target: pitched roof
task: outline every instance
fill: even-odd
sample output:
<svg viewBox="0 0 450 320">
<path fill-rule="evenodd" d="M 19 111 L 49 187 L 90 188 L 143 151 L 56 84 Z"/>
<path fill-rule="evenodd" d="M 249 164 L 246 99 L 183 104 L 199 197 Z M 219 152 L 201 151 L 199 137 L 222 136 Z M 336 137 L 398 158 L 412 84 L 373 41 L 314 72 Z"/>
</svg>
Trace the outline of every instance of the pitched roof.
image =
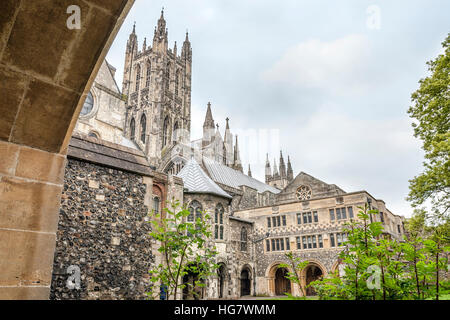
<svg viewBox="0 0 450 320">
<path fill-rule="evenodd" d="M 207 175 L 193 157 L 192 159 L 188 161 L 180 172 L 176 176 L 182 178 L 185 187 L 189 193 L 205 193 L 212 194 L 227 198 L 233 198 L 223 190 Z"/>
<path fill-rule="evenodd" d="M 239 171 L 233 169 L 225 165 L 216 162 L 204 156 L 203 162 L 210 176 L 215 182 L 219 183 L 238 189 L 242 185 L 250 187 L 256 189 L 260 193 L 267 191 L 271 192 L 275 194 L 281 192 L 278 189 L 268 185 L 260 181 L 246 175 Z"/>
</svg>

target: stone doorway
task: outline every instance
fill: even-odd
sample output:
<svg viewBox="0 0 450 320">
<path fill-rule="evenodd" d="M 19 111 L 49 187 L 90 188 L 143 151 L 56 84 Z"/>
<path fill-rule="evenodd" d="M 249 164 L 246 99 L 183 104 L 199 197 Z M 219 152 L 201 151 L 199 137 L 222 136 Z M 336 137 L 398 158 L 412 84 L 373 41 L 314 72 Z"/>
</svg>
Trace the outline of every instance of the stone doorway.
<svg viewBox="0 0 450 320">
<path fill-rule="evenodd" d="M 241 296 L 246 296 L 251 294 L 251 287 L 250 274 L 248 269 L 243 269 L 241 273 L 240 279 L 241 285 Z"/>
<path fill-rule="evenodd" d="M 286 278 L 287 274 L 288 274 L 288 270 L 284 268 L 278 268 L 275 274 L 275 295 L 280 296 L 280 295 L 284 295 L 286 293 L 291 293 L 291 285 L 290 280 Z"/>
<path fill-rule="evenodd" d="M 223 299 L 226 288 L 226 266 L 223 264 L 221 264 L 218 270 L 218 297 Z"/>
<path fill-rule="evenodd" d="M 315 296 L 316 294 L 315 290 L 311 287 L 307 286 L 312 282 L 317 280 L 323 276 L 323 273 L 320 267 L 316 265 L 311 265 L 307 267 L 306 272 L 306 295 L 309 296 Z"/>
<path fill-rule="evenodd" d="M 196 282 L 198 281 L 198 274 L 191 272 L 190 272 L 183 277 L 183 283 L 185 286 L 183 289 L 183 300 L 198 300 L 203 299 L 203 288 L 196 286 Z"/>
</svg>

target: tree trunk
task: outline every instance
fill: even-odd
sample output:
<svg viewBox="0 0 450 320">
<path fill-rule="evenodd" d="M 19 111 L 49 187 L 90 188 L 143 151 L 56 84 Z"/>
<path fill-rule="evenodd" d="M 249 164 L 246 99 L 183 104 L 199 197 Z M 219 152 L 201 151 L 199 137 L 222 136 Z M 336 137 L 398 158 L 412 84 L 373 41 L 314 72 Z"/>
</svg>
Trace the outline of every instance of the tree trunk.
<svg viewBox="0 0 450 320">
<path fill-rule="evenodd" d="M 438 242 L 437 245 L 436 260 L 435 264 L 436 262 L 436 300 L 439 300 L 439 248 L 440 250 Z"/>
</svg>

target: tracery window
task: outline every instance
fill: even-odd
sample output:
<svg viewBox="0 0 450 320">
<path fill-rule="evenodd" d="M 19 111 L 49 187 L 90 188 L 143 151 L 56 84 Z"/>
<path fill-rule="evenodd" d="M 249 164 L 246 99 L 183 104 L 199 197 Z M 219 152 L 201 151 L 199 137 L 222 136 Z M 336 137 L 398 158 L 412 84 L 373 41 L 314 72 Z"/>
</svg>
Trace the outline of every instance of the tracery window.
<svg viewBox="0 0 450 320">
<path fill-rule="evenodd" d="M 169 117 L 167 115 L 165 119 L 164 118 L 163 129 L 163 147 L 167 145 L 169 141 L 170 135 Z"/>
<path fill-rule="evenodd" d="M 149 86 L 151 82 L 151 64 L 149 63 L 147 64 L 146 79 L 146 87 L 150 87 Z"/>
<path fill-rule="evenodd" d="M 311 199 L 312 193 L 311 187 L 303 185 L 299 187 L 296 192 L 296 196 L 298 200 L 306 200 Z"/>
<path fill-rule="evenodd" d="M 219 239 L 222 240 L 225 238 L 223 237 L 224 231 L 224 222 L 223 224 L 224 209 L 223 205 L 219 203 L 216 207 L 215 210 L 215 221 L 214 219 L 215 225 L 215 230 L 214 235 L 215 233 L 215 239 Z"/>
<path fill-rule="evenodd" d="M 81 115 L 86 115 L 90 113 L 93 109 L 94 101 L 93 96 L 91 92 L 89 92 L 83 105 L 83 107 L 81 111 Z"/>
<path fill-rule="evenodd" d="M 247 229 L 244 227 L 242 227 L 241 232 L 241 243 L 240 250 L 243 251 L 247 251 Z"/>
<path fill-rule="evenodd" d="M 135 139 L 135 121 L 133 117 L 130 122 L 130 138 L 133 142 Z"/>
<path fill-rule="evenodd" d="M 146 139 L 146 117 L 144 113 L 141 118 L 141 123 L 140 121 L 141 129 L 141 139 L 142 143 L 145 143 Z"/>
<path fill-rule="evenodd" d="M 140 65 L 137 65 L 136 72 L 136 90 L 134 91 L 139 91 L 140 85 L 141 73 L 141 69 Z"/>
<path fill-rule="evenodd" d="M 197 201 L 195 200 L 191 202 L 188 209 L 190 213 L 187 219 L 188 222 L 194 222 L 198 219 L 202 219 L 202 205 Z"/>
<path fill-rule="evenodd" d="M 167 91 L 169 91 L 170 81 L 170 67 L 171 67 L 170 63 L 171 62 L 167 63 L 166 67 L 165 78 L 166 78 L 165 85 Z"/>
</svg>

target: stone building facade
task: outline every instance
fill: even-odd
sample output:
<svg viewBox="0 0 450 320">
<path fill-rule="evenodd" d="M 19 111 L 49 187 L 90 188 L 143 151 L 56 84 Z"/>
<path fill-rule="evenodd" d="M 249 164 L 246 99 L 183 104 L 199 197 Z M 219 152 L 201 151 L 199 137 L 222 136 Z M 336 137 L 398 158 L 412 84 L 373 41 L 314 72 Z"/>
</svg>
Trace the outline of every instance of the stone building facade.
<svg viewBox="0 0 450 320">
<path fill-rule="evenodd" d="M 139 51 L 135 27 L 127 42 L 123 87 L 120 93 L 114 80 L 114 68 L 105 61 L 92 88 L 93 103 L 85 102 L 86 112 L 81 115 L 70 144 L 61 207 L 52 288 L 52 299 L 142 299 L 153 284 L 149 283 L 147 271 L 162 259 L 157 250 L 158 246 L 149 236 L 148 214 L 153 210 L 160 211 L 175 198 L 193 212 L 208 213 L 213 219 L 210 226 L 213 236 L 209 243 L 217 248 L 219 268 L 216 275 L 207 280 L 207 285 L 200 295 L 202 299 L 229 299 L 247 295 L 281 295 L 288 291 L 299 296 L 299 289 L 284 278 L 288 270 L 278 267 L 280 263 L 287 262 L 285 254 L 288 250 L 310 262 L 301 277 L 306 284 L 339 268 L 338 254 L 345 239 L 342 229 L 345 222 L 357 217 L 358 207 L 367 204 L 381 213 L 372 219 L 381 219 L 387 235 L 399 240 L 404 232 L 403 218 L 389 211 L 384 202 L 365 191 L 347 192 L 334 184 L 329 184 L 301 171 L 295 178 L 289 156 L 286 163 L 281 151 L 278 166 L 275 159 L 272 167 L 267 156 L 265 182 L 252 178 L 250 167 L 245 175 L 240 157 L 238 137 L 232 134 L 228 117 L 223 137 L 212 113 L 211 103 L 207 104 L 202 138 L 191 142 L 191 100 L 192 48 L 187 34 L 179 56 L 176 43 L 172 49 L 168 49 L 168 32 L 162 11 L 155 30 L 152 46 L 147 46 L 145 38 Z M 69 266 L 79 266 L 82 275 L 81 288 L 76 291 L 67 289 L 64 284 Z M 195 298 L 191 292 L 182 292 L 179 298 Z"/>
</svg>

